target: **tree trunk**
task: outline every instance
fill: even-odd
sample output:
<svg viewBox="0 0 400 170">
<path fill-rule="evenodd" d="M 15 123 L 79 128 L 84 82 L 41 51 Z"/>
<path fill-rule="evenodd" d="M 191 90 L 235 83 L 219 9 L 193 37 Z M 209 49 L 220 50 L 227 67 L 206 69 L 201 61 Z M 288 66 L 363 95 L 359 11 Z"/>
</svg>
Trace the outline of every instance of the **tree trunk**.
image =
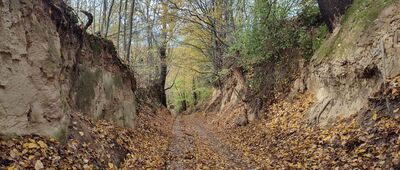
<svg viewBox="0 0 400 170">
<path fill-rule="evenodd" d="M 135 0 L 133 0 L 131 6 L 130 16 L 129 29 L 129 33 L 127 52 L 127 57 L 126 57 L 129 63 L 130 63 L 131 51 L 131 46 L 133 31 L 133 18 L 135 6 Z"/>
<path fill-rule="evenodd" d="M 223 63 L 222 56 L 223 56 L 222 45 L 220 38 L 220 34 L 219 29 L 221 28 L 221 24 L 218 22 L 222 21 L 222 12 L 221 14 L 222 6 L 221 7 L 222 2 L 220 1 L 216 1 L 212 1 L 213 6 L 213 10 L 215 14 L 214 18 L 211 22 L 213 28 L 211 37 L 213 44 L 213 56 L 212 54 L 213 59 L 212 59 L 214 70 L 214 75 L 217 76 L 217 80 L 214 84 L 214 87 L 221 89 L 222 88 L 222 84 L 221 80 L 220 73 L 221 72 L 223 67 Z"/>
<path fill-rule="evenodd" d="M 112 11 L 114 4 L 115 0 L 112 0 L 111 3 L 107 18 L 106 27 L 105 37 L 107 38 L 110 24 L 110 19 L 112 12 Z"/>
<path fill-rule="evenodd" d="M 161 64 L 160 77 L 160 85 L 159 83 L 160 89 L 160 99 L 162 105 L 167 106 L 167 102 L 165 88 L 167 74 L 166 53 L 166 46 L 162 45 L 162 47 L 160 47 L 160 55 Z"/>
<path fill-rule="evenodd" d="M 119 4 L 118 17 L 118 32 L 117 37 L 118 35 L 117 40 L 117 47 L 119 56 L 121 56 L 120 47 L 120 37 L 121 25 L 122 15 L 121 11 L 122 13 L 122 8 L 123 0 L 120 0 Z"/>
<path fill-rule="evenodd" d="M 107 15 L 107 0 L 103 0 L 103 4 L 102 8 L 103 6 L 102 14 L 102 18 L 100 27 L 100 31 L 101 35 L 104 35 L 104 31 L 106 23 Z"/>
<path fill-rule="evenodd" d="M 165 88 L 167 73 L 167 66 L 166 62 L 167 54 L 167 43 L 168 45 L 167 38 L 168 31 L 167 24 L 168 7 L 166 1 L 164 1 L 162 5 L 162 9 L 163 11 L 161 23 L 162 23 L 162 28 L 161 43 L 159 51 L 159 55 L 161 63 L 160 68 L 160 83 L 159 81 L 160 90 L 159 92 L 161 104 L 162 104 L 165 106 L 167 106 L 167 102 Z"/>
<path fill-rule="evenodd" d="M 196 108 L 196 106 L 198 102 L 198 95 L 196 91 L 196 80 L 193 76 L 192 83 L 192 92 L 193 100 L 193 104 Z"/>
<path fill-rule="evenodd" d="M 318 2 L 322 16 L 330 31 L 331 32 L 333 31 L 340 20 L 338 19 L 343 15 L 344 15 L 348 7 L 352 4 L 353 0 L 318 0 Z"/>
<path fill-rule="evenodd" d="M 77 11 L 80 11 L 81 1 L 79 0 L 77 0 L 76 7 Z"/>
<path fill-rule="evenodd" d="M 123 45 L 125 56 L 127 53 L 127 30 L 128 24 L 127 26 L 128 20 L 128 0 L 125 0 L 124 15 L 125 16 L 124 19 L 124 25 L 123 40 Z"/>
<path fill-rule="evenodd" d="M 181 112 L 183 112 L 187 110 L 187 102 L 185 99 L 181 101 Z"/>
<path fill-rule="evenodd" d="M 93 23 L 92 26 L 93 24 L 92 29 L 92 34 L 95 34 L 96 30 L 96 0 L 93 0 L 92 8 L 93 12 L 92 11 L 93 15 Z"/>
</svg>

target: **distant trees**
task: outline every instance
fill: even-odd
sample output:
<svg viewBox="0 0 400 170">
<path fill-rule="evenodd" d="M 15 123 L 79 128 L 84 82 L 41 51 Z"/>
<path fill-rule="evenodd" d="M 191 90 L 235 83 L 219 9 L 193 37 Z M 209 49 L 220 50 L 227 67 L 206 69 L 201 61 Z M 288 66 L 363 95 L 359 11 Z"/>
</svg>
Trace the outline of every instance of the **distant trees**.
<svg viewBox="0 0 400 170">
<path fill-rule="evenodd" d="M 126 54 L 127 52 L 126 58 L 129 63 L 131 60 L 131 49 L 133 33 L 133 28 L 134 22 L 133 24 L 134 19 L 135 7 L 135 0 L 132 0 L 131 5 L 129 19 L 129 34 L 127 46 L 127 49 Z"/>
<path fill-rule="evenodd" d="M 176 86 L 184 84 L 185 93 L 175 88 L 169 88 L 170 93 L 176 93 L 179 98 L 185 97 L 185 103 L 190 104 L 197 103 L 204 95 L 200 93 L 209 93 L 201 87 L 210 84 L 215 88 L 224 88 L 224 78 L 229 74 L 231 66 L 242 67 L 246 70 L 257 64 L 268 60 L 281 58 L 285 50 L 291 48 L 301 48 L 306 52 L 304 56 L 309 56 L 321 40 L 319 16 L 318 4 L 313 0 L 256 0 L 252 1 L 244 0 L 144 0 L 140 1 L 130 0 L 70 0 L 70 5 L 78 9 L 82 9 L 93 13 L 94 21 L 89 30 L 115 42 L 121 58 L 133 67 L 138 77 L 138 85 L 142 87 L 157 87 L 160 100 L 163 105 L 167 105 L 165 85 L 174 83 L 168 83 L 168 76 L 178 68 L 186 70 L 185 74 L 178 75 Z M 191 62 L 185 61 L 184 57 L 194 59 L 199 62 Z M 318 0 L 323 5 L 332 4 Z M 347 1 L 345 0 L 331 0 L 335 1 Z"/>
<path fill-rule="evenodd" d="M 106 23 L 106 29 L 104 35 L 105 33 L 105 37 L 107 37 L 109 29 L 110 23 L 110 19 L 112 12 L 115 0 L 111 0 L 111 5 L 109 9 L 108 13 L 107 15 L 106 13 L 107 17 L 105 25 Z M 134 2 L 131 3 L 134 4 Z"/>
</svg>

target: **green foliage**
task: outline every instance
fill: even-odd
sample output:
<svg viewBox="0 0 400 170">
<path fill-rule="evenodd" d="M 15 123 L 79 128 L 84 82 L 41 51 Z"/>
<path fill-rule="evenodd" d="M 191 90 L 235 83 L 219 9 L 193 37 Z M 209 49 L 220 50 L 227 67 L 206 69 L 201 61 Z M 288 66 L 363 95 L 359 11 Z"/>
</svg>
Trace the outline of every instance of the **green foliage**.
<svg viewBox="0 0 400 170">
<path fill-rule="evenodd" d="M 205 101 L 210 98 L 212 94 L 212 90 L 210 85 L 206 79 L 202 78 L 195 78 L 197 82 L 196 81 L 194 87 L 193 85 L 193 81 L 187 81 L 187 79 L 183 77 L 180 77 L 175 80 L 175 84 L 174 88 L 171 89 L 169 95 L 169 105 L 174 107 L 174 110 L 177 112 L 183 111 L 182 105 L 184 101 L 185 103 L 186 101 L 187 107 L 195 107 L 196 102 L 197 103 L 201 103 Z M 196 93 L 197 97 L 197 101 L 195 101 L 193 94 Z"/>
<path fill-rule="evenodd" d="M 314 41 L 313 44 L 313 50 L 315 51 L 319 49 L 324 41 L 327 37 L 329 34 L 329 29 L 327 25 L 325 24 L 321 25 L 318 29 L 317 36 L 316 36 Z"/>
<path fill-rule="evenodd" d="M 317 50 L 320 48 L 329 33 L 329 31 L 320 14 L 319 6 L 315 0 L 286 1 L 256 0 L 251 13 L 252 17 L 250 21 L 244 21 L 248 26 L 243 29 L 236 30 L 236 42 L 230 48 L 231 56 L 240 53 L 239 65 L 253 74 L 248 81 L 251 89 L 263 89 L 266 81 L 272 84 L 283 84 L 288 81 L 288 77 L 281 72 L 277 74 L 274 73 L 288 65 L 296 59 L 303 58 L 309 61 Z M 263 68 L 267 65 L 274 68 Z M 257 70 L 258 67 L 262 67 L 263 69 Z"/>
<path fill-rule="evenodd" d="M 90 46 L 92 50 L 95 55 L 99 55 L 101 53 L 102 47 L 101 42 L 99 41 L 102 41 L 98 38 L 94 36 L 90 36 L 89 40 L 90 44 Z"/>
<path fill-rule="evenodd" d="M 356 24 L 356 26 L 358 26 L 362 29 L 366 29 L 366 27 L 372 23 L 378 16 L 383 9 L 389 5 L 396 1 L 397 0 L 354 0 L 353 4 L 349 9 L 343 20 L 346 23 Z"/>
<path fill-rule="evenodd" d="M 62 128 L 53 135 L 53 136 L 55 139 L 63 144 L 66 144 L 68 140 L 68 129 L 64 127 Z"/>
<path fill-rule="evenodd" d="M 197 87 L 195 90 L 195 91 L 198 95 L 199 96 L 199 100 L 200 102 L 210 98 L 212 94 L 212 89 L 206 86 L 199 86 L 201 87 Z"/>
<path fill-rule="evenodd" d="M 323 24 L 317 28 L 312 28 L 313 33 L 311 34 L 307 27 L 303 27 L 299 29 L 298 35 L 299 47 L 300 49 L 303 53 L 303 57 L 308 60 L 312 57 L 315 51 L 319 49 L 329 33 L 329 30 L 326 24 Z"/>
<path fill-rule="evenodd" d="M 334 36 L 321 45 L 319 49 L 316 54 L 316 61 L 319 62 L 332 57 L 330 56 L 340 57 L 346 55 L 346 51 L 351 51 L 357 46 L 354 39 L 359 37 L 372 23 L 377 18 L 384 8 L 391 4 L 395 2 L 395 0 L 354 0 L 353 4 L 348 10 L 342 21 L 342 25 L 340 31 Z"/>
<path fill-rule="evenodd" d="M 296 48 L 301 50 L 304 58 L 309 59 L 317 48 L 318 49 L 328 33 L 327 28 L 322 22 L 319 12 L 319 8 L 315 1 L 308 0 L 304 0 L 292 6 L 290 6 L 292 2 L 280 1 L 271 6 L 271 2 L 258 0 L 254 3 L 253 14 L 254 18 L 249 29 L 238 31 L 236 34 L 238 41 L 230 48 L 231 52 L 241 51 L 241 64 L 245 66 L 250 66 L 255 64 L 264 62 L 270 59 L 275 59 L 280 60 L 284 57 L 289 57 L 283 53 L 287 50 Z"/>
</svg>

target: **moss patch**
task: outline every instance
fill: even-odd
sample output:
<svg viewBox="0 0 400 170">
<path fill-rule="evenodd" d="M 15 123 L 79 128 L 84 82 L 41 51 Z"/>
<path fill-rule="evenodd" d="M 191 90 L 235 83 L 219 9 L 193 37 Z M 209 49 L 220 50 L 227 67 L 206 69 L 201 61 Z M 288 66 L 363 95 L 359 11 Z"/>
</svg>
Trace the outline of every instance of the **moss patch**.
<svg viewBox="0 0 400 170">
<path fill-rule="evenodd" d="M 113 78 L 115 86 L 119 88 L 122 88 L 123 84 L 123 81 L 121 76 L 117 75 L 116 74 Z"/>
<path fill-rule="evenodd" d="M 87 110 L 95 96 L 95 88 L 100 77 L 102 73 L 99 69 L 94 73 L 89 71 L 83 72 L 78 81 L 76 96 L 75 95 L 76 102 L 76 106 L 82 111 L 87 111 Z"/>
<path fill-rule="evenodd" d="M 106 95 L 106 98 L 110 100 L 112 99 L 113 92 L 114 86 L 114 81 L 112 77 L 108 74 L 104 74 L 103 77 L 103 81 L 104 91 Z"/>
<path fill-rule="evenodd" d="M 395 0 L 355 0 L 352 6 L 348 10 L 342 21 L 342 26 L 338 33 L 329 37 L 316 53 L 314 57 L 315 61 L 319 63 L 327 59 L 334 57 L 340 57 L 345 55 L 349 51 L 353 51 L 356 46 L 357 39 L 378 17 L 381 12 L 387 7 L 395 2 Z"/>
<path fill-rule="evenodd" d="M 63 144 L 66 144 L 68 140 L 68 130 L 65 128 L 61 128 L 63 129 L 59 129 L 61 130 L 57 132 L 53 135 L 54 139 L 55 139 Z"/>
<path fill-rule="evenodd" d="M 92 35 L 89 39 L 90 46 L 92 50 L 95 55 L 99 55 L 101 52 L 102 48 L 101 39 L 99 39 L 93 36 Z"/>
</svg>

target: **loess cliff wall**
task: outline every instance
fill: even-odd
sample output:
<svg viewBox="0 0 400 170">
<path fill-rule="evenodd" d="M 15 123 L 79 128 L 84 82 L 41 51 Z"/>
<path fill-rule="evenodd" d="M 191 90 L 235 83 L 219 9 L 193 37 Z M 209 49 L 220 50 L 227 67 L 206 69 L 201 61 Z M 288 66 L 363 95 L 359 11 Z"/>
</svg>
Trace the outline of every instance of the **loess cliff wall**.
<svg viewBox="0 0 400 170">
<path fill-rule="evenodd" d="M 136 85 L 133 71 L 119 59 L 112 43 L 101 38 L 88 34 L 78 25 L 78 21 L 73 11 L 62 0 L 0 0 L 0 133 L 7 135 L 14 134 L 18 135 L 31 134 L 49 135 L 62 138 L 66 136 L 70 119 L 69 114 L 75 112 L 81 112 L 95 119 L 107 119 L 126 127 L 133 127 L 137 108 L 135 93 Z"/>
</svg>

